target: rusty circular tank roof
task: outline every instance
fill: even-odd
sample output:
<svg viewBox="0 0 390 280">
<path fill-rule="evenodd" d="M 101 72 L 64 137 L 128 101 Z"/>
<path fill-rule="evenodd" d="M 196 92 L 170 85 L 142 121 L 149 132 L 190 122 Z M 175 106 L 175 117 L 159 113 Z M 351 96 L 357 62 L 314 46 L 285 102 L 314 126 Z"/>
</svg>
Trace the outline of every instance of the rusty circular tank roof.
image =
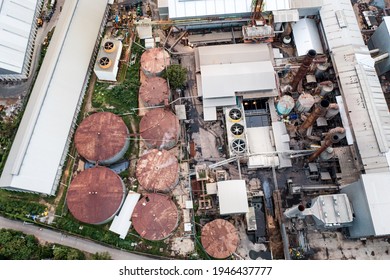
<svg viewBox="0 0 390 280">
<path fill-rule="evenodd" d="M 150 145 L 156 148 L 164 148 L 169 142 L 178 140 L 178 135 L 180 130 L 179 121 L 175 114 L 169 111 L 162 108 L 157 108 L 150 111 L 141 119 L 140 124 L 140 134 L 143 139 Z"/>
<path fill-rule="evenodd" d="M 152 241 L 165 239 L 167 237 L 173 232 L 177 225 L 178 221 L 178 211 L 176 206 L 170 197 L 162 194 L 151 193 L 144 196 L 139 200 L 132 214 L 132 220 L 135 230 L 144 238 Z"/>
<path fill-rule="evenodd" d="M 105 167 L 97 167 L 87 169 L 78 174 L 71 182 L 67 195 L 67 204 L 70 211 L 76 219 L 82 222 L 92 224 L 100 224 L 105 222 L 115 214 L 121 205 L 124 198 L 124 188 L 121 178 L 113 171 Z"/>
<path fill-rule="evenodd" d="M 77 129 L 75 135 L 75 145 L 79 154 L 86 159 L 93 162 L 107 160 L 113 157 L 121 151 L 126 144 L 128 134 L 128 130 L 122 118 L 110 112 L 100 112 L 98 113 L 94 113 L 83 120 Z"/>
<path fill-rule="evenodd" d="M 170 188 L 176 185 L 178 181 L 179 173 L 179 165 L 176 157 L 172 154 L 164 150 L 160 151 L 156 149 L 153 149 L 139 159 L 137 163 L 136 176 L 142 188 L 148 191 L 153 192 L 168 192 Z"/>
<path fill-rule="evenodd" d="M 150 106 L 163 104 L 165 99 L 168 99 L 169 95 L 169 92 L 168 85 L 166 80 L 160 77 L 150 77 L 152 78 L 148 78 L 141 84 L 139 92 L 141 99 Z"/>
<path fill-rule="evenodd" d="M 239 237 L 234 225 L 227 221 L 222 219 L 216 219 L 211 222 L 207 223 L 202 229 L 201 234 L 201 242 L 207 253 L 211 256 L 218 259 L 223 259 L 228 257 L 235 252 L 238 246 L 239 242 Z"/>
<path fill-rule="evenodd" d="M 154 48 L 146 50 L 142 55 L 141 58 L 141 67 L 145 70 L 151 73 L 158 73 L 162 72 L 165 68 L 166 66 L 170 65 L 170 57 L 167 51 L 161 48 Z"/>
</svg>

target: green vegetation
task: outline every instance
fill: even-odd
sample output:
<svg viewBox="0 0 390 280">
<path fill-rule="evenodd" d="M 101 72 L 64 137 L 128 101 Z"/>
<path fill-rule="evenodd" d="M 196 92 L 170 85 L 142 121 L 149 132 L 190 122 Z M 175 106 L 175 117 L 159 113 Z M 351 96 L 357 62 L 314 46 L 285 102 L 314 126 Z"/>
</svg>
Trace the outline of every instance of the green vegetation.
<svg viewBox="0 0 390 280">
<path fill-rule="evenodd" d="M 164 71 L 162 76 L 169 81 L 169 84 L 172 89 L 179 89 L 183 88 L 186 82 L 187 78 L 187 69 L 178 64 L 175 64 L 168 66 L 166 70 Z"/>
<path fill-rule="evenodd" d="M 54 198 L 44 198 L 35 194 L 13 192 L 4 190 L 0 190 L 0 214 L 7 217 L 11 218 L 15 218 L 23 220 L 32 220 L 32 218 L 28 218 L 29 216 L 36 215 L 42 215 L 48 208 L 40 202 L 48 202 L 44 200 L 52 201 L 50 200 Z"/>
<path fill-rule="evenodd" d="M 35 260 L 44 259 L 67 260 L 78 260 L 85 259 L 85 255 L 82 251 L 57 244 L 49 244 L 43 245 L 39 244 L 37 239 L 32 235 L 27 235 L 21 232 L 7 229 L 0 229 L 0 260 Z"/>
<path fill-rule="evenodd" d="M 92 255 L 92 257 L 93 260 L 110 260 L 112 259 L 110 254 L 108 252 L 104 252 L 100 253 L 98 252 Z"/>
<path fill-rule="evenodd" d="M 143 51 L 142 48 L 135 44 L 132 44 L 132 53 L 136 55 L 137 59 L 134 64 L 128 67 L 124 81 L 121 84 L 115 85 L 103 82 L 97 82 L 95 86 L 95 90 L 92 97 L 92 105 L 93 107 L 118 114 L 131 113 L 137 113 L 131 109 L 138 107 L 138 94 L 140 83 L 139 71 L 140 69 L 140 58 Z"/>
<path fill-rule="evenodd" d="M 19 112 L 16 116 L 9 118 L 5 116 L 5 112 L 3 111 L 1 112 L 0 113 L 0 174 L 2 173 L 5 163 L 15 135 L 20 122 L 22 113 Z"/>
</svg>

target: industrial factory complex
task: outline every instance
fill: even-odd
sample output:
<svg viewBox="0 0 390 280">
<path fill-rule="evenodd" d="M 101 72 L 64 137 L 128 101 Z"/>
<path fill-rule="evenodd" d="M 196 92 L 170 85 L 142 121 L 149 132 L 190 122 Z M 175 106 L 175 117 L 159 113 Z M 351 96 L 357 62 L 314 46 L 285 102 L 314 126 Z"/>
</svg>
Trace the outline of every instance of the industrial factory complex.
<svg viewBox="0 0 390 280">
<path fill-rule="evenodd" d="M 18 128 L 1 171 L 0 188 L 4 190 L 38 194 L 42 197 L 56 197 L 54 205 L 40 222 L 59 227 L 63 218 L 78 222 L 74 233 L 80 234 L 90 225 L 104 232 L 104 242 L 113 237 L 116 241 L 110 245 L 130 244 L 131 250 L 176 259 L 390 259 L 390 163 L 390 2 L 379 6 L 371 1 L 331 0 L 150 0 L 144 1 L 130 0 L 66 0 L 61 8 L 54 32 L 31 91 Z M 38 19 L 46 2 L 41 0 L 15 1 L 0 0 L 0 86 L 12 87 L 29 79 L 34 50 Z"/>
</svg>

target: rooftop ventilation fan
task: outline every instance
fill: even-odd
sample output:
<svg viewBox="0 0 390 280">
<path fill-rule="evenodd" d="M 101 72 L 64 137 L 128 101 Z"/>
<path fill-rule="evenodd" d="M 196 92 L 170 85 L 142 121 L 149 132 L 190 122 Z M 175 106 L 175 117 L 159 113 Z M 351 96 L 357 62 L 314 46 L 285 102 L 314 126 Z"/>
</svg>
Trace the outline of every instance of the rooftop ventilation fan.
<svg viewBox="0 0 390 280">
<path fill-rule="evenodd" d="M 109 41 L 105 43 L 104 46 L 104 50 L 109 53 L 113 52 L 115 48 L 115 44 L 113 42 Z"/>
<path fill-rule="evenodd" d="M 245 152 L 246 150 L 246 144 L 244 140 L 240 139 L 236 139 L 232 141 L 231 144 L 232 151 L 237 154 L 241 154 Z"/>
<path fill-rule="evenodd" d="M 243 134 L 244 130 L 244 126 L 240 124 L 236 123 L 232 125 L 230 129 L 232 134 L 236 136 L 239 136 Z"/>
<path fill-rule="evenodd" d="M 101 59 L 100 57 L 99 64 L 101 68 L 109 68 L 111 64 L 111 62 L 109 58 L 107 57 L 102 57 Z"/>
<path fill-rule="evenodd" d="M 232 121 L 240 121 L 242 117 L 242 114 L 240 110 L 234 108 L 229 111 L 229 116 Z"/>
</svg>

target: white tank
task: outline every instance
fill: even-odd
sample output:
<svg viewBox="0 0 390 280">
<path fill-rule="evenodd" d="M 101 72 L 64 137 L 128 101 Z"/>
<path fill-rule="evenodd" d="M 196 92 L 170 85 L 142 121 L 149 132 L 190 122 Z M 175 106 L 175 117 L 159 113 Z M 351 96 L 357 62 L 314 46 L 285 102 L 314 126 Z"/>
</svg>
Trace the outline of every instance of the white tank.
<svg viewBox="0 0 390 280">
<path fill-rule="evenodd" d="M 280 115 L 288 115 L 294 107 L 295 103 L 293 98 L 292 97 L 288 95 L 283 95 L 279 100 L 276 107 L 277 111 Z"/>
<path fill-rule="evenodd" d="M 311 108 L 314 104 L 315 102 L 314 97 L 310 94 L 304 93 L 300 95 L 295 105 L 296 110 L 300 113 L 304 113 L 309 112 Z"/>
</svg>

